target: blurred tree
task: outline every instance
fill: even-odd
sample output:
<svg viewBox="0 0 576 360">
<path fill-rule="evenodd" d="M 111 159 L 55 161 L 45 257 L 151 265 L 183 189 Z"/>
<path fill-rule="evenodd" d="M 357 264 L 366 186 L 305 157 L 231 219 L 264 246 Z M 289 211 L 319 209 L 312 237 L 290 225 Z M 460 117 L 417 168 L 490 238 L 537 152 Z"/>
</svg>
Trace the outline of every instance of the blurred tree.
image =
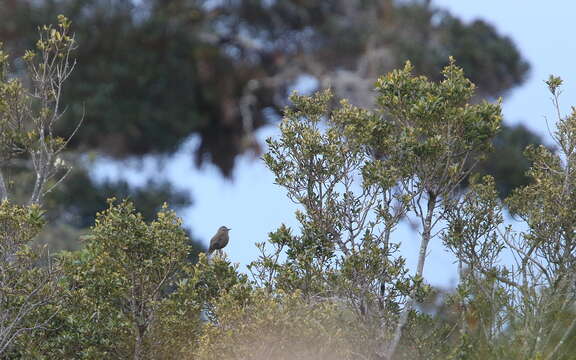
<svg viewBox="0 0 576 360">
<path fill-rule="evenodd" d="M 173 189 L 168 183 L 161 183 L 150 181 L 143 187 L 132 187 L 124 180 L 113 181 L 107 180 L 101 183 L 95 182 L 85 171 L 78 171 L 70 174 L 70 180 L 63 185 L 61 191 L 55 192 L 49 205 L 61 208 L 59 212 L 70 218 L 70 223 L 81 228 L 86 228 L 94 225 L 94 217 L 96 213 L 105 209 L 106 200 L 111 197 L 124 198 L 130 198 L 143 216 L 144 220 L 149 221 L 153 219 L 161 204 L 169 199 L 172 208 L 181 208 L 191 205 L 191 200 L 188 192 Z M 87 188 L 95 188 L 95 192 L 83 192 Z M 67 194 L 77 194 L 75 198 L 70 198 Z"/>
<path fill-rule="evenodd" d="M 415 71 L 436 80 L 449 55 L 454 55 L 466 73 L 478 86 L 478 97 L 496 97 L 523 82 L 529 67 L 511 40 L 499 34 L 493 26 L 480 20 L 468 24 L 425 1 L 364 0 L 360 1 L 334 0 L 321 1 L 295 0 L 272 1 L 258 0 L 209 1 L 205 0 L 0 0 L 0 39 L 17 55 L 35 43 L 36 26 L 49 22 L 61 12 L 73 20 L 77 40 L 82 44 L 75 53 L 80 65 L 71 76 L 61 98 L 66 109 L 60 129 L 69 129 L 80 116 L 85 116 L 84 123 L 69 145 L 80 151 L 91 149 L 119 158 L 149 154 L 171 154 L 191 135 L 198 135 L 201 143 L 193 155 L 197 165 L 207 160 L 217 165 L 225 176 L 231 176 L 236 156 L 246 151 L 260 152 L 254 134 L 257 129 L 276 118 L 286 104 L 287 94 L 304 75 L 316 79 L 320 87 L 332 87 L 336 96 L 348 98 L 355 106 L 373 106 L 375 80 L 377 76 L 401 65 L 408 58 L 414 63 Z M 130 195 L 144 214 L 153 214 L 162 201 L 184 206 L 180 192 L 167 183 L 135 189 L 125 182 L 100 184 L 90 179 L 87 172 L 76 172 L 53 199 L 66 199 L 51 216 L 72 221 L 62 222 L 55 237 L 70 238 L 66 234 L 90 223 L 94 210 L 105 208 L 105 197 Z M 523 149 L 524 139 L 513 136 L 497 140 L 509 154 L 496 157 L 497 163 L 488 165 L 503 174 L 495 176 L 501 189 L 516 187 L 525 170 L 517 157 Z M 15 63 L 15 72 L 21 71 L 21 64 Z M 146 209 L 138 197 L 146 197 Z M 71 248 L 69 239 L 61 247 Z"/>
<path fill-rule="evenodd" d="M 51 194 L 47 198 L 45 202 L 49 224 L 45 227 L 41 241 L 50 244 L 52 250 L 75 250 L 79 248 L 78 236 L 86 232 L 88 228 L 94 225 L 95 215 L 106 208 L 106 200 L 113 197 L 121 199 L 130 199 L 146 221 L 152 221 L 164 202 L 169 203 L 172 210 L 180 210 L 191 205 L 192 201 L 188 191 L 177 189 L 168 182 L 149 180 L 142 186 L 132 186 L 125 180 L 107 180 L 100 182 L 96 181 L 89 176 L 88 169 L 78 166 L 68 175 L 65 182 Z M 203 245 L 197 240 L 192 238 L 190 231 L 186 230 L 191 242 L 191 256 L 195 259 L 198 253 L 205 250 Z"/>
<path fill-rule="evenodd" d="M 494 150 L 488 154 L 487 158 L 478 164 L 477 170 L 479 173 L 490 175 L 495 179 L 499 197 L 504 200 L 511 194 L 514 189 L 528 185 L 530 179 L 527 174 L 532 162 L 524 156 L 524 150 L 530 145 L 537 146 L 545 144 L 540 136 L 533 133 L 522 125 L 510 126 L 504 125 L 500 133 L 494 138 L 493 142 Z"/>
<path fill-rule="evenodd" d="M 142 186 L 135 186 L 122 179 L 98 181 L 90 177 L 89 169 L 78 161 L 68 158 L 59 162 L 69 167 L 69 162 L 75 165 L 68 173 L 65 180 L 43 198 L 43 208 L 46 212 L 47 224 L 43 228 L 39 239 L 39 243 L 48 244 L 52 251 L 67 250 L 78 250 L 81 246 L 78 237 L 87 232 L 88 228 L 94 225 L 95 214 L 106 208 L 106 200 L 113 197 L 121 199 L 129 199 L 133 202 L 146 221 L 151 221 L 164 202 L 169 203 L 172 210 L 179 210 L 191 205 L 192 201 L 188 191 L 175 188 L 170 182 L 150 179 Z M 6 179 L 7 187 L 12 193 L 12 199 L 18 202 L 25 202 L 27 194 L 27 190 L 32 188 L 35 180 L 35 175 L 29 172 L 29 164 L 25 161 L 12 161 L 4 175 Z M 201 243 L 192 238 L 193 258 L 204 249 Z"/>
<path fill-rule="evenodd" d="M 412 62 L 418 72 L 426 74 L 435 80 L 440 80 L 438 69 L 446 64 L 447 56 L 453 56 L 463 68 L 467 76 L 478 88 L 477 96 L 494 98 L 504 94 L 509 90 L 522 83 L 529 69 L 529 64 L 524 60 L 511 39 L 498 33 L 494 27 L 482 20 L 475 20 L 470 23 L 464 23 L 459 19 L 445 11 L 436 10 L 428 6 L 423 6 L 418 2 L 412 2 L 408 1 L 408 5 L 399 7 L 400 16 L 398 16 L 401 25 L 395 34 L 395 46 L 400 56 Z"/>
<path fill-rule="evenodd" d="M 266 109 L 276 112 L 284 107 L 287 91 L 301 75 L 310 75 L 318 79 L 321 86 L 331 85 L 338 96 L 347 97 L 356 105 L 373 101 L 373 83 L 377 76 L 399 66 L 409 57 L 417 72 L 436 77 L 449 55 L 455 56 L 467 74 L 478 86 L 480 95 L 495 97 L 521 83 L 529 69 L 511 40 L 498 34 L 494 27 L 482 21 L 465 24 L 447 12 L 430 6 L 429 1 L 366 0 L 354 2 L 344 0 L 316 1 L 289 0 L 283 1 L 239 0 L 230 1 L 90 0 L 48 0 L 40 2 L 28 0 L 3 0 L 0 4 L 0 37 L 12 47 L 23 48 L 33 40 L 34 28 L 61 12 L 73 19 L 78 39 L 83 45 L 76 55 L 81 66 L 74 74 L 64 95 L 70 120 L 85 112 L 86 122 L 71 144 L 80 148 L 94 148 L 119 157 L 152 153 L 170 153 L 192 134 L 199 134 L 202 142 L 195 155 L 198 164 L 209 158 L 226 175 L 230 175 L 237 155 L 249 149 L 259 150 L 252 133 L 268 121 Z"/>
</svg>

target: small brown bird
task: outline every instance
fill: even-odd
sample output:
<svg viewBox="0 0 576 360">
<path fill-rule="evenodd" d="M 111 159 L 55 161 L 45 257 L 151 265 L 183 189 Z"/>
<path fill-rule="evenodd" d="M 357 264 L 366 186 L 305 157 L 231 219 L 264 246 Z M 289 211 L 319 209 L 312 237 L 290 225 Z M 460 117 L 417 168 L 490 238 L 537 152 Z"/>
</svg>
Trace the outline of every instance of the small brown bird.
<svg viewBox="0 0 576 360">
<path fill-rule="evenodd" d="M 228 232 L 232 229 L 230 229 L 225 226 L 221 226 L 211 240 L 209 249 L 207 253 L 209 255 L 216 250 L 218 250 L 222 249 L 228 244 L 229 240 L 229 236 Z"/>
</svg>

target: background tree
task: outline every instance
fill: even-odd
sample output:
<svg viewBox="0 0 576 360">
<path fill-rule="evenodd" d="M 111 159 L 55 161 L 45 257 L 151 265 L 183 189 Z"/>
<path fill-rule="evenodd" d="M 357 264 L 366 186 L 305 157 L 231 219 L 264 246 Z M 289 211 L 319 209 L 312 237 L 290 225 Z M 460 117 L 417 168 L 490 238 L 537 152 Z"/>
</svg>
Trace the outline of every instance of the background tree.
<svg viewBox="0 0 576 360">
<path fill-rule="evenodd" d="M 286 103 L 288 92 L 303 75 L 316 79 L 320 87 L 332 87 L 337 97 L 348 98 L 353 105 L 374 106 L 373 84 L 377 76 L 403 64 L 406 59 L 411 59 L 417 72 L 438 80 L 439 70 L 446 64 L 447 54 L 456 56 L 466 73 L 478 86 L 478 97 L 497 97 L 523 82 L 529 67 L 511 40 L 499 34 L 493 26 L 482 21 L 467 24 L 447 12 L 430 5 L 430 1 L 411 1 L 371 0 L 354 2 L 335 0 L 321 2 L 285 1 L 230 1 L 221 3 L 204 1 L 58 0 L 3 0 L 0 4 L 0 36 L 15 53 L 21 53 L 35 42 L 34 28 L 47 22 L 61 12 L 74 19 L 77 37 L 84 44 L 76 53 L 81 66 L 73 75 L 62 97 L 62 104 L 68 108 L 60 131 L 68 129 L 79 115 L 86 115 L 84 125 L 70 144 L 81 152 L 91 149 L 119 158 L 152 154 L 170 154 L 192 135 L 200 137 L 200 144 L 192 156 L 197 164 L 207 161 L 216 164 L 225 176 L 231 176 L 236 156 L 247 151 L 259 151 L 260 145 L 254 140 L 254 131 L 274 121 Z M 50 209 L 51 216 L 66 221 L 46 237 L 57 238 L 76 230 L 79 222 L 69 218 L 72 213 L 93 214 L 94 208 L 105 209 L 103 198 L 131 193 L 139 209 L 152 218 L 162 202 L 158 201 L 147 210 L 138 200 L 143 190 L 126 188 L 126 183 L 110 182 L 104 185 L 88 180 L 90 167 L 81 156 L 76 176 L 72 176 L 58 199 L 68 198 L 69 207 L 61 204 Z M 147 188 L 147 199 L 164 197 L 172 206 L 187 205 L 181 201 L 182 192 L 165 184 Z M 498 183 L 509 177 L 507 171 L 523 163 L 512 156 L 499 156 L 497 160 L 514 159 L 492 170 L 505 169 L 502 176 L 495 176 Z M 501 140 L 516 155 L 524 145 L 509 143 L 516 137 L 508 137 Z M 89 202 L 69 194 L 82 183 Z M 74 248 L 72 241 L 68 240 L 60 248 Z"/>
<path fill-rule="evenodd" d="M 514 189 L 528 185 L 530 181 L 530 179 L 527 173 L 532 163 L 530 159 L 524 155 L 524 150 L 530 145 L 538 147 L 545 144 L 541 136 L 534 134 L 522 125 L 511 126 L 503 124 L 501 130 L 492 141 L 493 149 L 486 157 L 478 163 L 476 170 L 479 174 L 492 176 L 494 178 L 500 199 L 504 199 L 508 197 Z M 552 147 L 550 150 L 555 151 Z"/>
<path fill-rule="evenodd" d="M 29 30 L 51 18 L 54 13 L 64 13 L 75 19 L 78 36 L 84 43 L 77 56 L 84 67 L 76 72 L 65 95 L 71 118 L 86 109 L 86 123 L 73 144 L 99 149 L 118 156 L 174 151 L 192 133 L 200 133 L 202 140 L 196 159 L 201 162 L 206 155 L 226 173 L 230 174 L 235 156 L 256 145 L 250 139 L 253 131 L 268 122 L 262 110 L 268 108 L 281 110 L 285 103 L 286 91 L 300 75 L 307 74 L 319 78 L 321 85 L 330 82 L 340 96 L 350 95 L 350 91 L 340 93 L 341 88 L 364 82 L 365 91 L 355 91 L 354 97 L 360 99 L 369 93 L 376 77 L 410 59 L 415 63 L 416 71 L 435 77 L 446 62 L 446 54 L 456 56 L 484 94 L 494 97 L 521 83 L 529 67 L 520 56 L 510 39 L 498 35 L 492 26 L 480 21 L 467 25 L 445 12 L 418 1 L 399 3 L 371 0 L 353 4 L 340 0 L 320 4 L 297 1 L 268 2 L 258 1 L 238 1 L 210 5 L 202 1 L 113 1 L 87 0 L 79 1 L 5 1 L 2 13 L 5 19 L 1 37 L 17 48 L 32 40 Z M 432 16 L 441 20 L 432 23 Z M 421 49 L 418 54 L 409 49 Z"/>
<path fill-rule="evenodd" d="M 106 180 L 99 182 L 89 176 L 89 170 L 78 163 L 75 163 L 75 168 L 71 170 L 65 182 L 55 189 L 45 202 L 49 224 L 42 234 L 42 242 L 50 245 L 51 251 L 68 250 L 78 250 L 82 244 L 77 241 L 78 237 L 85 234 L 94 223 L 95 214 L 106 209 L 107 199 L 114 197 L 121 199 L 130 199 L 146 221 L 152 221 L 164 202 L 170 201 L 170 207 L 176 211 L 192 204 L 189 192 L 174 188 L 170 183 L 150 179 L 142 186 L 131 186 L 126 180 Z M 198 241 L 190 240 L 193 248 L 192 253 L 194 257 L 203 247 Z"/>
</svg>

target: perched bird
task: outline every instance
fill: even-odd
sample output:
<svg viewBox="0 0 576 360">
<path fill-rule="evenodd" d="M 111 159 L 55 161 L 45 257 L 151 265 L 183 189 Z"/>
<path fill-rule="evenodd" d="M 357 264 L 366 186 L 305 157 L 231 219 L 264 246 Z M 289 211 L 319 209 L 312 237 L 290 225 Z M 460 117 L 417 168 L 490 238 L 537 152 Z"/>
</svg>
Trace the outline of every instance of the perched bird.
<svg viewBox="0 0 576 360">
<path fill-rule="evenodd" d="M 229 236 L 228 232 L 232 229 L 230 229 L 225 226 L 221 226 L 211 240 L 209 249 L 207 253 L 209 255 L 216 250 L 219 250 L 223 248 L 228 244 L 229 240 Z"/>
</svg>

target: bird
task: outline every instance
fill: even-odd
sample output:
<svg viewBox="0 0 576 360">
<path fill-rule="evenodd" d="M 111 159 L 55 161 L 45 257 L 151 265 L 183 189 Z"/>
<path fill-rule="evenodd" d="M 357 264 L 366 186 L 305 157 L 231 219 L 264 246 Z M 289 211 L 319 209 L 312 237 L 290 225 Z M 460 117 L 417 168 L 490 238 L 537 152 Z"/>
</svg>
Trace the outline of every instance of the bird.
<svg viewBox="0 0 576 360">
<path fill-rule="evenodd" d="M 222 249 L 228 244 L 229 240 L 229 234 L 228 234 L 231 229 L 226 227 L 227 226 L 221 226 L 216 233 L 212 238 L 210 241 L 210 245 L 208 250 L 207 255 L 209 255 L 216 250 L 218 250 Z"/>
</svg>

